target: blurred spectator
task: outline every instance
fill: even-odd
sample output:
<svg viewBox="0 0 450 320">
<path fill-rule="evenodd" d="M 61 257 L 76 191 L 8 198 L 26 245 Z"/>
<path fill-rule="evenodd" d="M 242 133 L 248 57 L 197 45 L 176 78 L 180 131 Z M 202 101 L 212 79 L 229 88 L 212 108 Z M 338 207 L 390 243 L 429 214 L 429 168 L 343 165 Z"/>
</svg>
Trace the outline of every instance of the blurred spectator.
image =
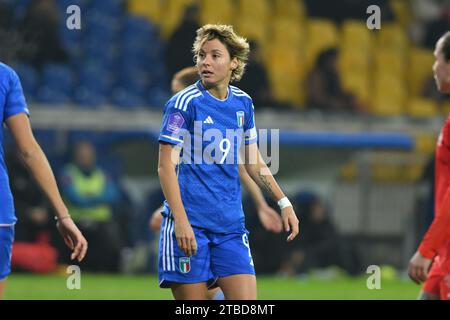
<svg viewBox="0 0 450 320">
<path fill-rule="evenodd" d="M 337 66 L 338 52 L 336 48 L 331 48 L 325 50 L 319 54 L 316 63 L 314 67 L 308 76 L 306 93 L 307 97 L 307 107 L 317 109 L 324 111 L 339 112 L 359 112 L 365 109 L 357 100 L 355 96 L 343 89 L 339 75 Z"/>
<path fill-rule="evenodd" d="M 249 94 L 252 98 L 256 108 L 271 106 L 274 104 L 266 71 L 261 61 L 260 50 L 258 45 L 255 41 L 250 41 L 250 47 L 251 49 L 249 59 L 244 76 L 236 85 L 242 90 Z"/>
<path fill-rule="evenodd" d="M 17 32 L 13 28 L 13 16 L 12 12 L 7 4 L 0 2 L 0 61 L 5 62 L 12 60 L 17 52 L 17 47 L 19 42 L 19 38 Z"/>
<path fill-rule="evenodd" d="M 332 19 L 338 24 L 347 19 L 366 20 L 369 15 L 365 12 L 370 5 L 379 5 L 383 22 L 394 21 L 394 14 L 388 0 L 343 0 L 339 1 L 319 0 L 305 0 L 307 10 L 309 17 Z"/>
<path fill-rule="evenodd" d="M 415 43 L 420 44 L 424 42 L 425 33 L 426 29 L 426 25 L 433 21 L 438 19 L 441 14 L 442 8 L 442 0 L 411 0 L 411 6 L 412 20 L 414 22 L 410 24 L 409 28 L 411 36 Z"/>
<path fill-rule="evenodd" d="M 198 15 L 199 9 L 197 5 L 192 5 L 187 7 L 182 21 L 176 29 L 168 41 L 166 49 L 166 67 L 168 71 L 168 78 L 171 79 L 175 73 L 184 68 L 194 65 L 193 59 L 192 48 L 196 35 L 196 30 L 201 27 L 198 23 Z"/>
<path fill-rule="evenodd" d="M 35 0 L 30 3 L 24 18 L 19 27 L 22 37 L 23 45 L 19 53 L 19 59 L 25 62 L 31 63 L 35 68 L 41 68 L 46 62 L 66 62 L 68 57 L 60 41 L 58 33 L 58 9 L 54 0 Z"/>
<path fill-rule="evenodd" d="M 299 215 L 301 223 L 302 237 L 291 246 L 285 253 L 279 272 L 284 275 L 291 276 L 307 272 L 313 269 L 321 269 L 332 266 L 338 266 L 353 274 L 357 272 L 357 260 L 353 249 L 344 243 L 330 217 L 327 209 L 323 202 L 315 193 L 303 192 L 297 196 L 294 204 L 295 210 Z"/>
<path fill-rule="evenodd" d="M 70 214 L 89 242 L 89 253 L 81 266 L 86 270 L 97 271 L 106 271 L 113 272 L 118 271 L 121 245 L 121 236 L 116 222 L 113 215 L 113 206 L 119 202 L 120 198 L 119 190 L 108 174 L 96 165 L 96 152 L 93 145 L 86 141 L 79 141 L 73 147 L 73 162 L 65 165 L 60 181 L 62 194 L 66 201 Z"/>
<path fill-rule="evenodd" d="M 438 39 L 445 33 L 450 29 L 450 5 L 447 5 L 443 7 L 442 11 L 438 20 L 433 20 L 428 23 L 425 30 L 424 46 L 431 49 L 435 50 L 435 45 Z"/>
</svg>

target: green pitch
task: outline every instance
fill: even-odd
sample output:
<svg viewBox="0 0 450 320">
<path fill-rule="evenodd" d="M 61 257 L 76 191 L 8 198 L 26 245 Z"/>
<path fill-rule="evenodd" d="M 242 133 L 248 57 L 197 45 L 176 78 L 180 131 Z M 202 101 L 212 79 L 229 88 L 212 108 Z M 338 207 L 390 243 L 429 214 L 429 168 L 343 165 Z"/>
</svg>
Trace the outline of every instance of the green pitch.
<svg viewBox="0 0 450 320">
<path fill-rule="evenodd" d="M 9 277 L 6 288 L 5 299 L 112 299 L 116 300 L 131 299 L 148 299 L 152 300 L 165 299 L 172 299 L 170 290 L 158 288 L 157 277 L 148 275 L 132 276 L 87 274 L 81 274 L 81 289 L 68 290 L 66 284 L 67 279 L 65 275 L 36 275 L 14 274 Z M 365 277 L 330 280 L 309 279 L 303 280 L 259 276 L 258 281 L 258 299 L 286 299 L 290 300 L 319 299 L 416 299 L 420 287 L 407 280 L 382 280 L 381 289 L 367 290 Z"/>
</svg>

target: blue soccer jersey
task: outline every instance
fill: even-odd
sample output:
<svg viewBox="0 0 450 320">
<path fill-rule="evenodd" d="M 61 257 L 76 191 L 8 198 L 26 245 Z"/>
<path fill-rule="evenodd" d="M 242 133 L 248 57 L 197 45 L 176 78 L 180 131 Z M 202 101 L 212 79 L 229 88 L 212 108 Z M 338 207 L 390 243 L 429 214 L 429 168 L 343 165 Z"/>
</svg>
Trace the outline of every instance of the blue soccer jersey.
<svg viewBox="0 0 450 320">
<path fill-rule="evenodd" d="M 22 113 L 29 115 L 21 84 L 19 78 L 13 69 L 2 63 L 0 63 L 0 123 L 3 126 L 4 122 L 10 117 Z M 14 206 L 8 178 L 6 165 L 4 160 L 3 141 L 3 128 L 0 131 L 0 225 L 10 225 L 15 223 L 16 221 Z"/>
<path fill-rule="evenodd" d="M 177 171 L 182 200 L 191 225 L 217 233 L 243 230 L 244 223 L 238 165 L 238 155 L 242 145 L 256 143 L 257 137 L 254 119 L 254 110 L 251 98 L 243 91 L 233 86 L 229 86 L 227 98 L 220 100 L 211 95 L 202 85 L 201 81 L 188 87 L 171 98 L 166 105 L 160 134 L 159 141 L 183 147 L 180 162 L 177 166 Z M 172 215 L 166 200 L 163 215 L 168 216 Z"/>
</svg>

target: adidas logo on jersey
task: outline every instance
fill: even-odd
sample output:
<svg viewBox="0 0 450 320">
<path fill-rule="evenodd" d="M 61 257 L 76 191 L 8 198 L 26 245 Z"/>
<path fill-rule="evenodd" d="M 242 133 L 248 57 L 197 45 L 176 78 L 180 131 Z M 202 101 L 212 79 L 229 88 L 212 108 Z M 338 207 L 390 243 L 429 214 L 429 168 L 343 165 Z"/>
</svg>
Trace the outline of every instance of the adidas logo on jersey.
<svg viewBox="0 0 450 320">
<path fill-rule="evenodd" d="M 213 124 L 214 122 L 210 116 L 208 116 L 204 121 L 203 123 L 209 124 Z"/>
</svg>

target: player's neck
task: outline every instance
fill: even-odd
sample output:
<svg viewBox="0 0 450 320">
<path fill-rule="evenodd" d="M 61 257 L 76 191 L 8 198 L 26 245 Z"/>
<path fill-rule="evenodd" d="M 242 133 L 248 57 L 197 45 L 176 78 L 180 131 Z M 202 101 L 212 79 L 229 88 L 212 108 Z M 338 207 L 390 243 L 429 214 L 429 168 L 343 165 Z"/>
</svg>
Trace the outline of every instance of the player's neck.
<svg viewBox="0 0 450 320">
<path fill-rule="evenodd" d="M 211 95 L 220 100 L 224 100 L 227 98 L 228 94 L 228 83 L 222 83 L 224 84 L 219 84 L 215 86 L 207 88 L 206 88 Z"/>
</svg>

